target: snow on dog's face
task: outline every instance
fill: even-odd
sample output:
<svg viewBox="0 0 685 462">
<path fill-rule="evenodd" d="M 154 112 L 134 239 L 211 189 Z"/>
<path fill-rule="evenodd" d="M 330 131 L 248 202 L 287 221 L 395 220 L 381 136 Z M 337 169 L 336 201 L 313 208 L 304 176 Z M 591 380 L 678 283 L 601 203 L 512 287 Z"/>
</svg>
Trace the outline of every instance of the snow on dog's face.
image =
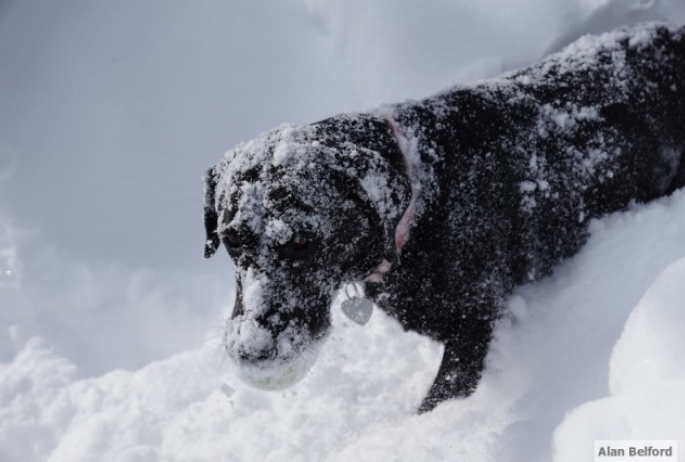
<svg viewBox="0 0 685 462">
<path fill-rule="evenodd" d="M 325 339 L 330 327 L 330 306 L 334 292 L 344 282 L 363 280 L 385 257 L 394 240 L 394 228 L 407 202 L 408 186 L 406 178 L 379 151 L 397 149 L 389 129 L 381 120 L 360 117 L 341 117 L 302 127 L 286 125 L 230 150 L 210 172 L 207 179 L 205 218 L 208 239 L 205 254 L 210 257 L 222 242 L 237 267 L 238 288 L 234 311 L 226 327 L 225 344 L 227 354 L 238 367 L 243 379 L 250 384 L 271 389 L 284 388 L 301 379 L 316 358 L 317 344 Z"/>
</svg>

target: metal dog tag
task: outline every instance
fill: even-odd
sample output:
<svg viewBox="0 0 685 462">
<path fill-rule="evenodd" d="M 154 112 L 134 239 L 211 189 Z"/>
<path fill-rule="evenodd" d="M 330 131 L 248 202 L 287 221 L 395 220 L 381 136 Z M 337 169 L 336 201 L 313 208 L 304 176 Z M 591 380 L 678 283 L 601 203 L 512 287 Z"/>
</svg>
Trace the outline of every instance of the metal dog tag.
<svg viewBox="0 0 685 462">
<path fill-rule="evenodd" d="M 362 326 L 366 324 L 371 317 L 373 309 L 373 304 L 369 299 L 356 297 L 354 298 L 349 298 L 343 301 L 341 305 L 341 308 L 344 314 L 351 320 L 357 324 Z"/>
</svg>

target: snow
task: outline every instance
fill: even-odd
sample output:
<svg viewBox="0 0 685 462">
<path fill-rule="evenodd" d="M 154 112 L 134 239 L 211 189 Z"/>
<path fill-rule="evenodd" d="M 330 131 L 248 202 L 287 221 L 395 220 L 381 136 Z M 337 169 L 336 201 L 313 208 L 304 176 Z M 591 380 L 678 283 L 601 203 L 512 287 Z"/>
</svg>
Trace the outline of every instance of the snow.
<svg viewBox="0 0 685 462">
<path fill-rule="evenodd" d="M 589 244 L 545 280 L 519 288 L 509 300 L 510 316 L 501 321 L 481 385 L 469 400 L 446 402 L 427 415 L 415 413 L 438 368 L 441 346 L 402 329 L 378 309 L 364 327 L 346 320 L 341 310 L 342 295 L 334 302 L 332 336 L 305 359 L 319 359 L 292 388 L 270 392 L 247 387 L 236 376 L 221 346 L 223 324 L 235 297 L 233 268 L 224 254 L 202 262 L 201 175 L 226 148 L 282 122 L 305 123 L 333 114 L 426 96 L 456 82 L 478 80 L 535 61 L 585 33 L 605 31 L 634 21 L 659 19 L 685 25 L 685 5 L 680 1 L 597 0 L 443 1 L 432 2 L 321 0 L 250 3 L 215 1 L 189 6 L 181 2 L 119 2 L 117 8 L 78 0 L 51 3 L 37 0 L 0 5 L 0 97 L 0 437 L 0 461 L 344 461 L 355 460 L 590 461 L 595 439 L 674 439 L 685 446 L 684 365 L 685 194 L 681 193 L 592 223 Z M 591 108 L 576 108 L 555 118 L 561 126 L 594 116 Z M 274 239 L 284 233 L 283 223 L 271 223 Z M 272 162 L 288 162 L 290 153 L 282 149 Z M 368 178 L 368 188 L 377 188 L 379 178 Z M 259 284 L 251 295 L 258 306 Z M 521 186 L 545 189 L 543 182 Z"/>
<path fill-rule="evenodd" d="M 597 439 L 633 440 L 650 439 L 685 441 L 685 426 L 682 421 L 685 414 L 685 404 L 682 399 L 685 393 L 685 346 L 682 328 L 685 324 L 685 312 L 682 308 L 685 294 L 683 279 L 685 272 L 685 258 L 681 258 L 665 269 L 650 286 L 636 307 L 632 310 L 619 339 L 614 346 L 609 365 L 609 396 L 585 403 L 572 410 L 555 432 L 555 444 L 559 461 L 577 461 L 581 455 L 570 441 L 591 442 Z"/>
</svg>

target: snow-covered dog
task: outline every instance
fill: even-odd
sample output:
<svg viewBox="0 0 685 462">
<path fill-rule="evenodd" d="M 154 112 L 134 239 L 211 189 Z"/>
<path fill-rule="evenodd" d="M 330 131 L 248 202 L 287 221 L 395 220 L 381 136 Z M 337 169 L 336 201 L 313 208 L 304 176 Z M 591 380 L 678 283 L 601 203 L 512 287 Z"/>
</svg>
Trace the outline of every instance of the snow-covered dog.
<svg viewBox="0 0 685 462">
<path fill-rule="evenodd" d="M 587 238 L 588 220 L 625 208 L 631 202 L 645 202 L 670 193 L 685 183 L 685 30 L 650 24 L 622 28 L 606 35 L 583 38 L 538 65 L 475 85 L 459 86 L 422 101 L 388 106 L 367 114 L 345 114 L 304 126 L 284 125 L 228 152 L 206 177 L 205 223 L 207 232 L 205 256 L 213 255 L 222 241 L 237 266 L 238 294 L 224 341 L 229 356 L 239 365 L 247 380 L 265 387 L 284 387 L 300 378 L 314 359 L 317 343 L 325 339 L 330 327 L 330 306 L 334 292 L 345 283 L 364 283 L 366 296 L 408 328 L 446 344 L 440 371 L 420 409 L 427 412 L 444 399 L 468 396 L 478 384 L 496 318 L 514 286 L 548 276 L 556 264 L 577 252 Z"/>
</svg>

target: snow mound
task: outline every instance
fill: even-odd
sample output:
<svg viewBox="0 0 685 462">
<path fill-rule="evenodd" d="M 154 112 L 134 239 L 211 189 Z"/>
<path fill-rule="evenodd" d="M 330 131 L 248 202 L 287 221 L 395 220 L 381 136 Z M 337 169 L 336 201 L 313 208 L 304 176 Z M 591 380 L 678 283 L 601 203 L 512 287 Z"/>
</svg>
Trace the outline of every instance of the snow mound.
<svg viewBox="0 0 685 462">
<path fill-rule="evenodd" d="M 609 370 L 609 397 L 586 403 L 572 410 L 556 431 L 555 438 L 558 462 L 588 460 L 595 440 L 678 440 L 685 443 L 685 403 L 682 398 L 685 394 L 685 281 L 685 257 L 668 267 L 654 282 L 630 315 L 620 338 L 614 347 Z"/>
</svg>

